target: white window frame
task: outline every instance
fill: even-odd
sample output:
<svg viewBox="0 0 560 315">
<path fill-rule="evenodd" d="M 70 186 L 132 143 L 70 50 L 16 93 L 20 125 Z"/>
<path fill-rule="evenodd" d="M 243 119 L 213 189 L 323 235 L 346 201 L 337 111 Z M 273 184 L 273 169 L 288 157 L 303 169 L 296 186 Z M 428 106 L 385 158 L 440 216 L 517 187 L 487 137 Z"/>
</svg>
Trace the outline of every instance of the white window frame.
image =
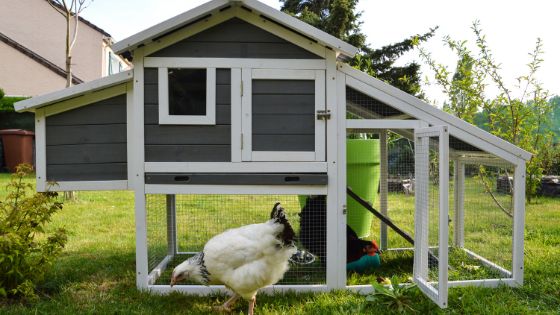
<svg viewBox="0 0 560 315">
<path fill-rule="evenodd" d="M 288 152 L 278 151 L 253 151 L 252 146 L 252 80 L 256 79 L 285 80 L 315 80 L 315 110 L 326 110 L 325 79 L 325 70 L 283 69 L 260 69 L 242 68 L 243 93 L 242 98 L 242 161 L 255 161 L 259 162 L 270 161 L 275 161 L 279 162 L 286 161 L 305 161 L 309 162 L 314 161 L 325 161 L 326 121 L 315 119 L 315 147 L 314 151 L 292 151 Z"/>
<path fill-rule="evenodd" d="M 158 87 L 159 115 L 159 124 L 184 125 L 216 125 L 216 68 L 210 67 L 158 67 L 158 79 L 159 83 Z M 169 88 L 168 69 L 170 68 L 187 69 L 205 69 L 207 77 L 206 80 L 206 115 L 169 115 Z"/>
</svg>

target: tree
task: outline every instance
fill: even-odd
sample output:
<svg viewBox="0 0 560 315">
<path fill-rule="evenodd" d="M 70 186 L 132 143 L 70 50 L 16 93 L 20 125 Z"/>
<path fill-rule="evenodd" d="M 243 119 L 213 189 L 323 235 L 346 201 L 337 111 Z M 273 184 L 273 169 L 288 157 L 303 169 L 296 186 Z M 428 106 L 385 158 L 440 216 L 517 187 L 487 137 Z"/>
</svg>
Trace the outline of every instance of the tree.
<svg viewBox="0 0 560 315">
<path fill-rule="evenodd" d="M 472 24 L 477 50 L 476 55 L 466 48 L 467 41 L 456 41 L 447 36 L 443 42 L 458 56 L 457 68 L 453 76 L 447 67 L 434 61 L 430 53 L 422 49 L 420 51 L 422 57 L 426 63 L 435 73 L 435 80 L 447 97 L 447 105 L 444 109 L 457 116 L 467 121 L 485 125 L 487 131 L 534 154 L 527 164 L 526 194 L 529 201 L 536 195 L 545 167 L 551 164 L 549 160 L 552 155 L 548 152 L 552 145 L 552 134 L 547 127 L 551 113 L 552 107 L 548 101 L 548 92 L 535 77 L 542 63 L 543 46 L 541 40 L 537 39 L 535 49 L 529 54 L 528 73 L 517 78 L 516 83 L 513 87 L 508 86 L 502 76 L 500 65 L 495 61 L 478 21 Z M 498 92 L 496 96 L 490 97 L 485 94 L 489 86 L 496 88 Z"/>
<path fill-rule="evenodd" d="M 361 29 L 362 22 L 360 21 L 361 13 L 356 11 L 356 7 L 359 0 L 280 0 L 283 4 L 281 10 L 294 16 L 330 34 L 355 46 L 360 49 L 356 57 L 350 61 L 351 65 L 408 93 L 422 97 L 420 82 L 420 65 L 414 62 L 401 67 L 395 66 L 395 62 L 405 53 L 415 48 L 420 43 L 432 37 L 435 32 L 435 28 L 424 34 L 415 35 L 400 42 L 376 49 L 369 47 L 366 42 L 366 36 Z"/>
<path fill-rule="evenodd" d="M 554 133 L 555 137 L 555 142 L 560 145 L 560 96 L 557 95 L 551 98 L 550 98 L 549 102 L 552 108 L 551 110 L 550 123 L 550 130 Z"/>
<path fill-rule="evenodd" d="M 72 71 L 72 51 L 78 37 L 79 21 L 79 16 L 94 0 L 46 0 L 56 11 L 64 17 L 66 24 L 65 61 L 66 71 L 67 87 L 71 87 L 73 78 Z M 74 27 L 72 31 L 72 24 L 74 24 Z"/>
<path fill-rule="evenodd" d="M 56 11 L 63 16 L 66 22 L 66 30 L 65 53 L 66 87 L 72 86 L 73 77 L 72 70 L 72 51 L 78 37 L 79 24 L 80 20 L 80 15 L 94 0 L 46 0 Z M 64 192 L 64 197 L 71 200 L 75 199 L 75 195 L 74 191 Z M 72 32 L 71 26 L 74 22 L 74 27 Z"/>
</svg>

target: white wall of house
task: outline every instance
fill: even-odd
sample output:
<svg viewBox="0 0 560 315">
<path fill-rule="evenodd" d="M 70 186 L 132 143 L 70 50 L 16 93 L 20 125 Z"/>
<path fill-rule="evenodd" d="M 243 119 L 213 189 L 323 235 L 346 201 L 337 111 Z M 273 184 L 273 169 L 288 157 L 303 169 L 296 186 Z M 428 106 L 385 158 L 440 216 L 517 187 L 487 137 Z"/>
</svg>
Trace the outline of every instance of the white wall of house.
<svg viewBox="0 0 560 315">
<path fill-rule="evenodd" d="M 65 50 L 66 22 L 62 15 L 58 13 L 44 0 L 19 0 L 15 1 L 2 1 L 0 12 L 0 32 L 55 64 L 65 70 Z M 107 75 L 107 46 L 104 40 L 106 36 L 85 23 L 80 21 L 78 39 L 73 52 L 73 71 L 75 76 L 84 81 L 90 81 Z M 52 83 L 46 82 L 42 85 L 52 89 L 32 89 L 25 94 L 30 96 L 64 88 L 64 80 L 60 83 L 57 78 L 55 89 L 50 88 Z M 17 94 L 11 90 L 6 87 L 6 82 L 2 80 L 0 86 L 4 88 L 7 94 Z M 17 62 L 28 64 L 35 62 L 30 59 L 17 58 Z M 0 55 L 0 65 L 7 62 L 3 55 Z M 14 70 L 24 65 L 13 65 Z M 11 60 L 7 63 L 16 62 Z"/>
<path fill-rule="evenodd" d="M 66 82 L 64 78 L 48 69 L 5 43 L 0 42 L 0 87 L 5 91 L 7 95 L 20 96 L 38 95 L 61 89 L 65 86 Z"/>
</svg>

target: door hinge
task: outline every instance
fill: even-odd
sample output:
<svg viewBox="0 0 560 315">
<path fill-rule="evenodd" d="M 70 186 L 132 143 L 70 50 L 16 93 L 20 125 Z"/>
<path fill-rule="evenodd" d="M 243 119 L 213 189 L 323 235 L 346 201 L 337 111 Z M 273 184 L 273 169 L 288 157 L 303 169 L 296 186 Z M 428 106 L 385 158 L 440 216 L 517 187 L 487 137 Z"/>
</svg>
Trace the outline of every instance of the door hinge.
<svg viewBox="0 0 560 315">
<path fill-rule="evenodd" d="M 244 140 L 243 133 L 241 133 L 241 150 L 243 150 L 244 144 Z"/>
<path fill-rule="evenodd" d="M 241 97 L 245 96 L 244 95 L 244 86 L 243 81 L 241 81 L 240 86 Z"/>
<path fill-rule="evenodd" d="M 329 110 L 318 110 L 316 116 L 317 114 L 317 120 L 329 120 L 331 117 L 331 111 Z"/>
<path fill-rule="evenodd" d="M 342 210 L 343 215 L 346 215 L 347 213 L 347 206 L 345 205 L 343 205 Z"/>
</svg>

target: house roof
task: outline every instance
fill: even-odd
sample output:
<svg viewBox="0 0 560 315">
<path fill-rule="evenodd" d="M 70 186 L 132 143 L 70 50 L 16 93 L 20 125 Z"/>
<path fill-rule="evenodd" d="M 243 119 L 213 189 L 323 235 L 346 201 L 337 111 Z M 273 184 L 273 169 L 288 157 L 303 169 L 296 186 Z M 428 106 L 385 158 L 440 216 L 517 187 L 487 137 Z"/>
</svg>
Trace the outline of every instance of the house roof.
<svg viewBox="0 0 560 315">
<path fill-rule="evenodd" d="M 257 13 L 263 17 L 316 41 L 321 44 L 331 48 L 347 57 L 352 58 L 358 52 L 357 48 L 298 19 L 264 4 L 256 0 L 214 0 L 176 16 L 114 44 L 111 48 L 118 54 L 124 54 L 137 48 L 148 44 L 173 31 L 194 23 L 230 6 L 239 6 Z"/>
<path fill-rule="evenodd" d="M 120 73 L 77 85 L 54 92 L 35 97 L 18 102 L 14 104 L 15 110 L 19 112 L 24 111 L 33 111 L 33 110 L 69 99 L 74 98 L 101 90 L 131 81 L 133 77 L 133 70 L 129 70 Z"/>
<path fill-rule="evenodd" d="M 17 50 L 28 57 L 52 71 L 61 77 L 66 78 L 67 72 L 63 69 L 57 65 L 33 51 L 17 42 L 4 34 L 0 31 L 0 41 Z M 79 84 L 84 82 L 74 75 L 72 75 L 73 84 Z"/>
<path fill-rule="evenodd" d="M 83 23 L 93 29 L 105 36 L 111 39 L 112 39 L 112 36 L 107 32 L 101 28 L 97 26 L 91 22 L 87 20 L 81 16 L 79 16 L 79 21 Z M 64 10 L 64 8 L 59 4 L 51 0 L 48 1 L 54 6 L 60 9 L 60 10 Z"/>
</svg>

